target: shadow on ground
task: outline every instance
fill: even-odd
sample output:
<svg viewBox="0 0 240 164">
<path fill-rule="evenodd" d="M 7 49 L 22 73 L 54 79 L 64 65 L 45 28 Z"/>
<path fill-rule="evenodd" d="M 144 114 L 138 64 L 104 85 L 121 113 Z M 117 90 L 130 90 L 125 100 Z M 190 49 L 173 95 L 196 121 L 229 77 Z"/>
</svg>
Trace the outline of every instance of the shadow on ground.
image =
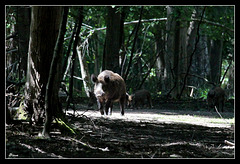
<svg viewBox="0 0 240 164">
<path fill-rule="evenodd" d="M 139 120 L 137 122 L 130 119 L 113 119 L 116 114 L 112 116 L 100 116 L 99 112 L 96 111 L 91 115 L 78 114 L 77 117 L 67 116 L 69 121 L 79 131 L 78 135 L 71 136 L 61 134 L 58 128 L 53 125 L 52 138 L 50 139 L 41 139 L 37 137 L 38 132 L 41 131 L 41 127 L 37 127 L 31 128 L 27 123 L 23 123 L 15 125 L 8 125 L 6 128 L 6 157 L 9 158 L 234 158 L 234 147 L 231 147 L 224 144 L 224 140 L 234 142 L 234 136 L 233 129 L 229 128 L 209 127 L 199 125 L 195 125 L 183 123 L 169 123 Z M 161 111 L 167 114 L 174 114 L 174 112 L 166 113 L 168 111 Z M 125 113 L 129 115 L 131 111 Z M 98 118 L 94 116 L 98 114 Z"/>
</svg>

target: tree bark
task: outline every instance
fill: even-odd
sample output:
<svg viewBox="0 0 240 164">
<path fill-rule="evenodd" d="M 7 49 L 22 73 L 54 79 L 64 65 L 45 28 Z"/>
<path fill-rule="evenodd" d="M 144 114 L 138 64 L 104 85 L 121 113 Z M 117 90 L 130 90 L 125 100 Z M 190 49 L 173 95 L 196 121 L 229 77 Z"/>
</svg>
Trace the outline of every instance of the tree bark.
<svg viewBox="0 0 240 164">
<path fill-rule="evenodd" d="M 18 6 L 17 9 L 17 19 L 16 23 L 18 36 L 18 49 L 20 61 L 19 76 L 19 80 L 23 79 L 22 75 L 25 76 L 26 76 L 27 70 L 27 56 L 29 43 L 30 25 L 31 17 L 30 7 L 26 6 Z"/>
<path fill-rule="evenodd" d="M 191 55 L 190 56 L 189 65 L 188 65 L 186 74 L 185 74 L 183 83 L 180 94 L 179 93 L 178 99 L 182 98 L 181 97 L 186 84 L 188 74 L 189 74 L 190 69 L 192 65 L 192 62 L 193 56 L 195 53 L 197 49 L 197 45 L 199 41 L 200 36 L 199 32 L 200 28 L 199 30 L 201 22 L 201 21 L 203 18 L 203 17 L 206 7 L 204 7 L 202 12 L 201 17 L 196 30 L 197 30 L 197 36 L 194 48 Z"/>
<path fill-rule="evenodd" d="M 218 39 L 216 40 L 211 40 L 210 47 L 211 45 L 210 52 L 210 81 L 214 82 L 217 86 L 220 82 L 221 72 L 222 58 L 222 54 L 223 40 Z"/>
<path fill-rule="evenodd" d="M 169 96 L 171 92 L 174 89 L 175 85 L 174 80 L 173 82 L 174 77 L 173 70 L 173 57 L 174 47 L 173 49 L 174 43 L 174 37 L 173 32 L 176 25 L 176 21 L 173 16 L 172 18 L 174 8 L 171 6 L 167 6 L 167 15 L 166 30 L 167 34 L 166 35 L 166 69 L 167 73 L 166 88 L 168 90 L 170 90 L 168 94 Z"/>
<path fill-rule="evenodd" d="M 68 71 L 71 61 L 71 56 L 70 54 L 71 50 L 74 37 L 74 36 L 76 32 L 76 28 L 77 26 L 75 25 L 72 33 L 70 39 L 68 46 L 67 52 L 66 53 L 66 57 L 64 61 L 64 63 L 62 69 L 62 73 L 63 73 L 62 77 L 64 77 L 61 79 L 65 80 L 66 75 Z"/>
<path fill-rule="evenodd" d="M 46 117 L 44 126 L 42 134 L 45 137 L 50 137 L 50 128 L 52 120 L 52 117 L 56 117 L 58 114 L 62 113 L 62 111 L 59 106 L 59 104 L 58 93 L 61 80 L 61 73 L 57 72 L 58 64 L 60 64 L 62 57 L 61 50 L 62 52 L 63 43 L 64 39 L 64 35 L 66 31 L 66 27 L 68 12 L 68 7 L 64 7 L 64 8 L 61 25 L 60 28 L 56 44 L 54 50 L 53 56 L 50 68 L 48 80 L 46 88 L 45 101 L 45 109 Z M 61 10 L 63 9 L 58 9 Z"/>
<path fill-rule="evenodd" d="M 62 12 L 61 7 L 49 7 L 33 6 L 32 9 L 30 32 L 29 51 L 28 57 L 27 72 L 25 92 L 25 108 L 28 112 L 31 118 L 33 117 L 34 122 L 42 124 L 44 117 L 44 108 L 46 88 L 47 80 L 48 82 L 49 71 L 58 34 L 60 22 L 61 22 L 61 14 Z"/>
<path fill-rule="evenodd" d="M 81 71 L 81 77 L 82 75 L 84 89 L 87 96 L 88 97 L 90 97 L 89 93 L 91 90 L 91 84 L 90 75 L 88 69 L 88 65 L 86 61 L 86 51 L 82 49 L 86 49 L 86 45 L 82 45 L 85 47 L 78 46 L 80 47 L 77 47 L 77 52 L 80 65 Z"/>
<path fill-rule="evenodd" d="M 167 50 L 166 48 L 167 54 L 166 52 L 167 58 L 167 66 L 168 82 L 166 87 L 170 90 L 168 94 L 169 95 L 171 94 L 172 97 L 175 98 L 179 92 L 179 83 L 180 85 L 179 78 L 179 66 L 180 42 L 180 22 L 178 19 L 180 15 L 179 9 L 175 7 L 169 6 L 167 6 L 167 19 L 168 17 L 167 26 Z"/>
<path fill-rule="evenodd" d="M 67 110 L 70 104 L 70 102 L 72 102 L 73 86 L 73 77 L 75 64 L 75 60 L 77 52 L 77 47 L 79 40 L 79 36 L 80 32 L 83 19 L 83 7 L 81 7 L 79 8 L 79 12 L 78 19 L 76 25 L 77 25 L 76 34 L 73 46 L 73 48 L 72 62 L 71 75 L 69 85 L 69 94 L 67 98 L 67 105 L 66 110 Z"/>
<path fill-rule="evenodd" d="M 120 14 L 121 13 L 117 12 L 117 7 L 113 8 L 110 6 L 111 7 L 107 7 L 108 13 L 106 22 L 107 22 L 106 40 L 105 51 L 105 58 L 102 60 L 105 60 L 105 68 L 103 69 L 108 69 L 113 71 L 114 72 L 120 73 L 119 59 L 120 41 L 120 22 Z"/>
</svg>

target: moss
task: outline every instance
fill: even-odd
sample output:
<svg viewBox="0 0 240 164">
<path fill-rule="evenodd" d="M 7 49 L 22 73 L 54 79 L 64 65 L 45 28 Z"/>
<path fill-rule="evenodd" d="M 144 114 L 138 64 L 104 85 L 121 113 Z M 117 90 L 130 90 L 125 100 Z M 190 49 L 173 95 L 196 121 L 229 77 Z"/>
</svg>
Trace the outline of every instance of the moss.
<svg viewBox="0 0 240 164">
<path fill-rule="evenodd" d="M 76 135 L 78 132 L 72 127 L 71 126 L 71 125 L 62 119 L 60 118 L 55 118 L 56 121 L 62 133 L 66 133 L 70 134 L 74 135 L 72 134 Z"/>
</svg>

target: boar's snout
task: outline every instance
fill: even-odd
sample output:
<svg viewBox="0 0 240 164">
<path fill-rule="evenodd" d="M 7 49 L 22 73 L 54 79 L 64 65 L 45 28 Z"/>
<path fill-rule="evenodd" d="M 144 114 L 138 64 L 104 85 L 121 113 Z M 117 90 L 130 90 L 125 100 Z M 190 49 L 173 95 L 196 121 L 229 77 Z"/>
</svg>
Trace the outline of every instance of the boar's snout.
<svg viewBox="0 0 240 164">
<path fill-rule="evenodd" d="M 106 93 L 101 90 L 95 92 L 96 97 L 103 97 L 105 94 Z"/>
<path fill-rule="evenodd" d="M 105 91 L 104 93 L 102 83 L 97 83 L 99 84 L 96 84 L 94 93 L 96 97 L 103 97 L 105 95 Z"/>
</svg>

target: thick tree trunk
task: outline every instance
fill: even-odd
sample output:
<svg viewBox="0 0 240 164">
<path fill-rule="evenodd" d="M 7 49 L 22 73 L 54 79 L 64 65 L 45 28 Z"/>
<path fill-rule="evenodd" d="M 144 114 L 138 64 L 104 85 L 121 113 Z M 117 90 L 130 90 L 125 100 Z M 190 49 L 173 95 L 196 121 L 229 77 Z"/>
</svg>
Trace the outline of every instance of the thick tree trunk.
<svg viewBox="0 0 240 164">
<path fill-rule="evenodd" d="M 218 39 L 219 40 L 211 40 L 210 47 L 211 45 L 210 51 L 211 49 L 210 54 L 210 81 L 215 83 L 217 85 L 219 84 L 221 75 L 222 56 L 222 53 L 223 41 Z"/>
<path fill-rule="evenodd" d="M 197 30 L 198 22 L 195 20 L 194 19 L 198 18 L 200 16 L 201 12 L 199 11 L 200 7 L 195 7 L 195 9 L 193 11 L 191 18 L 191 19 L 194 20 L 189 23 L 189 27 L 186 21 L 182 21 L 181 24 L 180 35 L 181 45 L 180 50 L 179 69 L 180 70 L 179 75 L 179 79 L 181 87 L 184 87 L 182 86 L 184 79 L 185 73 L 186 73 L 188 68 L 192 52 L 193 52 L 196 40 L 197 34 Z M 185 87 L 184 92 L 181 93 L 183 97 L 185 97 L 189 95 L 191 91 L 191 89 Z M 186 78 L 185 86 L 186 85 L 188 85 L 189 78 Z M 190 84 L 193 85 L 195 84 Z"/>
<path fill-rule="evenodd" d="M 167 9 L 167 14 L 168 18 L 167 23 L 167 33 L 168 31 L 167 38 L 167 60 L 168 66 L 167 70 L 169 75 L 168 78 L 170 86 L 168 84 L 168 87 L 170 90 L 168 94 L 168 96 L 171 92 L 171 96 L 175 98 L 176 98 L 180 90 L 179 84 L 180 84 L 179 66 L 180 48 L 181 41 L 180 40 L 180 22 L 178 19 L 180 16 L 180 12 L 178 8 L 170 6 L 168 6 Z"/>
<path fill-rule="evenodd" d="M 23 77 L 21 76 L 26 76 L 27 70 L 27 56 L 29 43 L 30 25 L 31 17 L 30 7 L 26 6 L 18 6 L 17 9 L 17 19 L 16 23 L 18 35 L 18 49 L 20 62 L 19 75 L 19 79 L 20 81 Z"/>
<path fill-rule="evenodd" d="M 106 19 L 107 24 L 106 37 L 105 54 L 105 58 L 102 60 L 105 60 L 105 68 L 103 69 L 108 69 L 114 71 L 112 72 L 116 72 L 120 73 L 119 59 L 120 41 L 120 22 L 121 24 L 120 18 L 120 14 L 121 13 L 117 12 L 117 7 L 113 8 L 110 6 L 111 7 L 107 7 L 108 11 L 107 20 Z"/>
<path fill-rule="evenodd" d="M 25 93 L 25 108 L 36 123 L 43 123 L 44 115 L 44 109 L 46 86 L 48 80 L 49 71 L 53 55 L 53 53 L 57 38 L 60 24 L 61 20 L 61 14 L 62 12 L 61 7 L 47 7 L 33 6 L 32 8 L 31 23 L 30 32 L 29 51 L 28 58 L 27 73 Z"/>
</svg>

